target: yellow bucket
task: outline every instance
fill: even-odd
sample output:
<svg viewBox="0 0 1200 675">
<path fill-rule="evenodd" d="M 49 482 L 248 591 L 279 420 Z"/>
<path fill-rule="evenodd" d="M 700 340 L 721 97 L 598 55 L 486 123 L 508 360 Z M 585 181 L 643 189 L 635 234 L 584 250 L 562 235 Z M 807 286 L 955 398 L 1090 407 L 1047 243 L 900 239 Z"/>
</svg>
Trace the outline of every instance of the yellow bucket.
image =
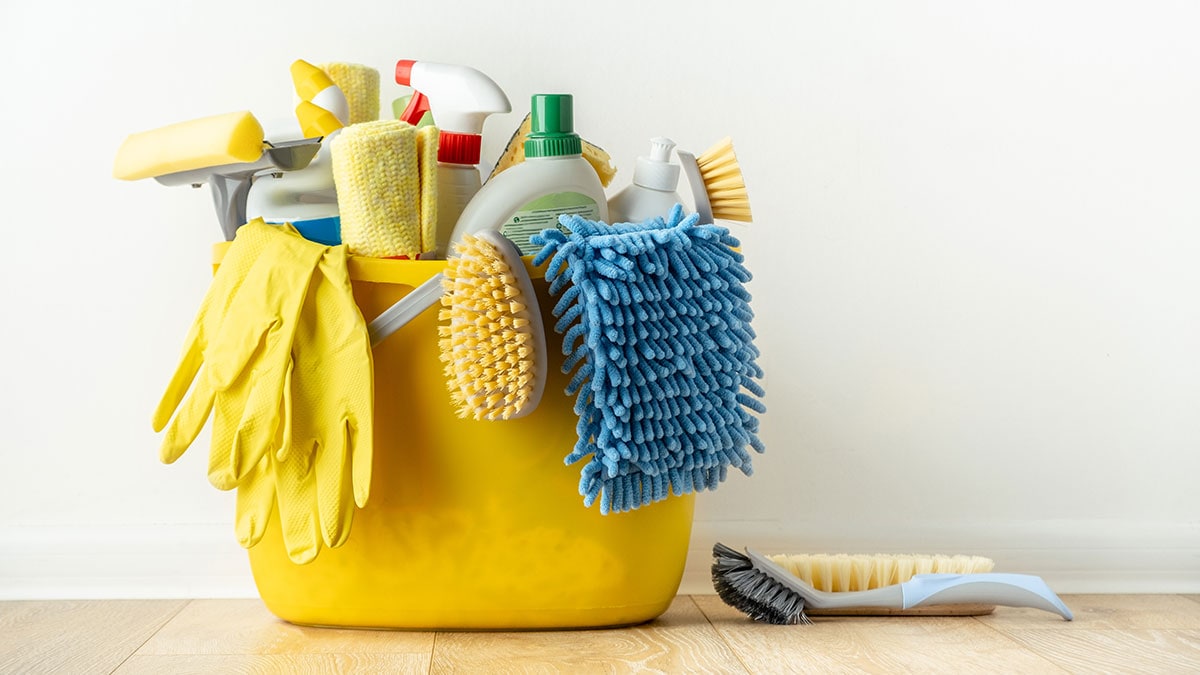
<svg viewBox="0 0 1200 675">
<path fill-rule="evenodd" d="M 561 338 L 553 331 L 552 302 L 540 271 L 531 269 L 547 329 L 549 374 L 542 400 L 534 413 L 512 422 L 479 422 L 459 419 L 449 399 L 437 345 L 437 309 L 431 308 L 375 348 L 375 437 L 372 485 L 368 506 L 355 512 L 350 538 L 340 549 L 324 549 L 312 563 L 297 566 L 288 559 L 275 518 L 262 541 L 248 552 L 260 597 L 275 615 L 295 624 L 402 629 L 540 629 L 621 626 L 652 620 L 665 611 L 678 590 L 684 568 L 693 518 L 694 496 L 673 497 L 631 512 L 601 516 L 598 507 L 584 508 L 578 489 L 580 465 L 565 466 L 563 460 L 577 440 L 573 398 L 563 394 Z M 368 321 L 445 267 L 445 262 L 351 258 L 351 272 L 356 300 Z M 218 260 L 228 245 L 218 245 L 215 253 Z"/>
</svg>

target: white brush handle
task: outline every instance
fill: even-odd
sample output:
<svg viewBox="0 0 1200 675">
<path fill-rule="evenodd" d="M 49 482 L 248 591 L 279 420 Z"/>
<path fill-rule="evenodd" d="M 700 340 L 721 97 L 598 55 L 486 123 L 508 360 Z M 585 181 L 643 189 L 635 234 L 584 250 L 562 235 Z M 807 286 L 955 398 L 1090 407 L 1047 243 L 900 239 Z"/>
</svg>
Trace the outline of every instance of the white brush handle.
<svg viewBox="0 0 1200 675">
<path fill-rule="evenodd" d="M 1073 619 L 1072 613 L 1061 600 L 1040 577 L 1032 575 L 997 573 L 975 574 L 920 574 L 901 584 L 903 595 L 903 608 L 908 609 L 925 605 L 976 603 L 1016 607 L 1031 607 L 1058 614 L 1068 621 Z"/>
<path fill-rule="evenodd" d="M 430 307 L 436 304 L 443 294 L 442 283 L 444 276 L 440 271 L 390 307 L 369 323 L 368 330 L 372 347 L 378 344 Z"/>
<path fill-rule="evenodd" d="M 903 583 L 862 591 L 829 592 L 819 591 L 765 556 L 750 549 L 745 550 L 753 565 L 773 579 L 802 597 L 806 606 L 816 609 L 840 609 L 870 607 L 894 609 L 908 609 L 928 605 L 959 604 L 987 604 L 1041 609 L 1058 614 L 1068 621 L 1073 619 L 1073 614 L 1041 578 L 1031 575 L 995 573 L 961 574 L 920 574 Z"/>
</svg>

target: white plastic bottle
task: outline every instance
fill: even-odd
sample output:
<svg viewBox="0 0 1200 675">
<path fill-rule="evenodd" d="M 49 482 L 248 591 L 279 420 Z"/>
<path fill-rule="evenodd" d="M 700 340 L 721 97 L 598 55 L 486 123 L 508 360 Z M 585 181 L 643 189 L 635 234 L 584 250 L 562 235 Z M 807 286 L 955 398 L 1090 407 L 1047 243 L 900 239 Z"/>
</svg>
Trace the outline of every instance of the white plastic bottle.
<svg viewBox="0 0 1200 675">
<path fill-rule="evenodd" d="M 608 202 L 609 213 L 613 223 L 633 222 L 638 223 L 654 217 L 666 217 L 675 204 L 682 202 L 677 190 L 680 166 L 669 161 L 675 143 L 669 138 L 659 137 L 651 139 L 651 149 L 649 157 L 637 157 L 632 183 L 613 196 Z"/>
<path fill-rule="evenodd" d="M 504 92 L 491 78 L 477 70 L 465 66 L 408 60 L 399 60 L 396 69 L 396 83 L 416 89 L 400 118 L 416 126 L 426 110 L 431 111 L 434 123 L 439 127 L 438 169 L 438 221 L 436 229 L 436 249 L 432 251 L 434 258 L 445 258 L 452 231 L 464 209 L 481 187 L 479 165 L 482 127 L 488 114 L 510 112 L 511 106 Z"/>
<path fill-rule="evenodd" d="M 530 243 L 530 237 L 548 228 L 557 228 L 559 214 L 576 214 L 591 220 L 608 221 L 609 215 L 604 189 L 595 171 L 583 157 L 580 137 L 573 130 L 573 100 L 570 94 L 534 94 L 531 100 L 531 133 L 525 144 L 526 160 L 507 169 L 486 182 L 462 212 L 451 238 L 451 246 L 466 235 L 488 230 L 498 230 L 515 243 L 523 255 L 535 254 L 539 247 Z"/>
</svg>

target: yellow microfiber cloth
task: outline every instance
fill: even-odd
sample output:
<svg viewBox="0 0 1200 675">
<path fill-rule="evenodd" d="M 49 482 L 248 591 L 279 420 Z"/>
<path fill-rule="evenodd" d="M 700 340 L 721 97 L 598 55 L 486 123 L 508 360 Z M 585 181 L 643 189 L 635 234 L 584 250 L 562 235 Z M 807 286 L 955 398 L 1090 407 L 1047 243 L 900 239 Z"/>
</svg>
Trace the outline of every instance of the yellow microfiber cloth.
<svg viewBox="0 0 1200 675">
<path fill-rule="evenodd" d="M 200 118 L 134 134 L 127 137 L 119 149 L 113 166 L 113 177 L 124 180 L 136 180 L 174 173 L 235 163 L 257 161 L 263 154 L 264 131 L 257 119 L 248 110 Z"/>
<path fill-rule="evenodd" d="M 349 125 L 378 120 L 380 113 L 380 75 L 378 70 L 365 65 L 349 63 L 332 62 L 318 65 L 343 92 L 349 104 L 350 119 Z"/>
<path fill-rule="evenodd" d="M 431 252 L 437 249 L 438 199 L 437 189 L 438 177 L 438 168 L 437 159 L 440 135 L 438 129 L 433 126 L 418 127 L 416 136 L 418 160 L 420 176 L 420 208 L 422 252 Z"/>
<path fill-rule="evenodd" d="M 349 126 L 341 130 L 331 144 L 332 167 L 340 211 L 342 240 L 353 254 L 374 257 L 415 257 L 422 251 L 421 192 L 416 127 L 398 120 L 379 120 Z"/>
</svg>

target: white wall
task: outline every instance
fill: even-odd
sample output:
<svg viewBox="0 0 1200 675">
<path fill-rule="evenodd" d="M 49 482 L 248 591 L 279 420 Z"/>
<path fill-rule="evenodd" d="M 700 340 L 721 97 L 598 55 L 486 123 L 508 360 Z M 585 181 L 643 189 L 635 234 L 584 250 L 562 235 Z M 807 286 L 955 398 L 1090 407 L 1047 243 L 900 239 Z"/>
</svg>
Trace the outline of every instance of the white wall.
<svg viewBox="0 0 1200 675">
<path fill-rule="evenodd" d="M 744 229 L 769 405 L 756 475 L 701 496 L 686 590 L 705 591 L 706 551 L 714 539 L 783 551 L 914 550 L 987 554 L 1006 569 L 1042 573 L 1062 591 L 1200 591 L 1200 264 L 1200 39 L 1200 11 L 1194 3 L 1032 2 L 779 3 L 607 2 L 520 11 L 505 3 L 152 2 L 4 3 L 0 8 L 0 62 L 6 64 L 0 118 L 6 150 L 0 171 L 6 204 L 0 426 L 0 597 L 253 594 L 248 567 L 232 536 L 232 497 L 207 486 L 202 452 L 161 467 L 148 419 L 208 281 L 209 245 L 219 234 L 207 192 L 110 179 L 112 158 L 125 134 L 209 114 L 249 108 L 264 117 L 286 117 L 292 101 L 287 66 L 295 59 L 368 63 L 384 72 L 386 100 L 403 92 L 388 77 L 397 57 L 474 64 L 505 86 L 519 111 L 489 121 L 484 161 L 495 159 L 533 91 L 574 91 L 579 131 L 614 155 L 623 187 L 648 137 L 665 134 L 697 152 L 725 134 L 734 137 L 758 222 Z"/>
</svg>

